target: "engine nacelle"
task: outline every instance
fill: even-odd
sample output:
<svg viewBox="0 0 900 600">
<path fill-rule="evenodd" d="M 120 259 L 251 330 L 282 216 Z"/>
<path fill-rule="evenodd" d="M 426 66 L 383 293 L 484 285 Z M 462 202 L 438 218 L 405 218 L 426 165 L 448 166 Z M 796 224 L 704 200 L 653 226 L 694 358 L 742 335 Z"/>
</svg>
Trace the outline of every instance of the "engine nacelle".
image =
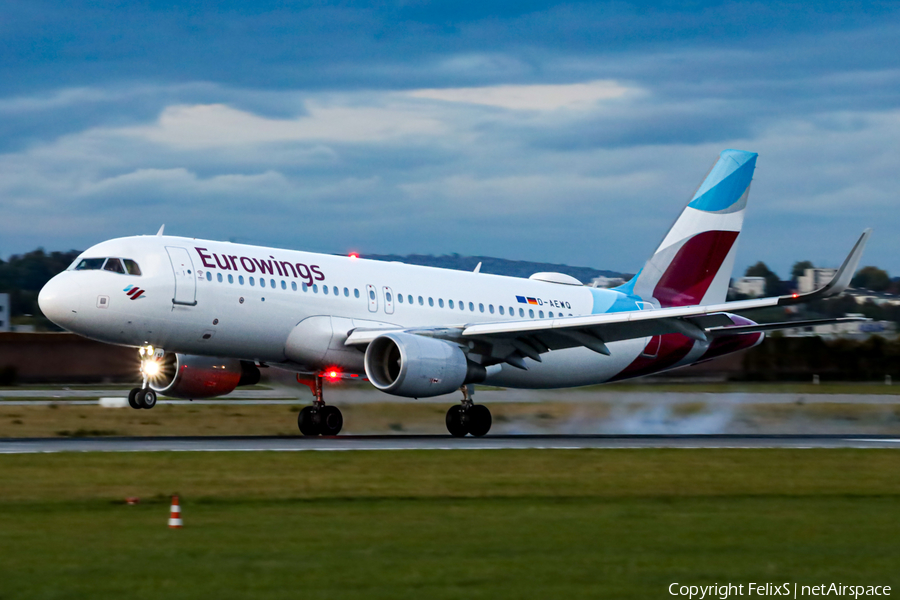
<svg viewBox="0 0 900 600">
<path fill-rule="evenodd" d="M 381 391 L 395 395 L 415 398 L 436 396 L 454 392 L 464 384 L 483 382 L 486 376 L 485 368 L 469 361 L 460 347 L 447 341 L 406 333 L 391 332 L 377 337 L 368 346 L 365 356 L 365 371 L 370 382 Z"/>
<path fill-rule="evenodd" d="M 159 375 L 150 381 L 150 387 L 157 392 L 166 396 L 190 399 L 206 398 L 230 394 L 237 386 L 257 384 L 260 379 L 260 371 L 252 362 L 201 356 L 167 353 L 163 356 Z"/>
</svg>

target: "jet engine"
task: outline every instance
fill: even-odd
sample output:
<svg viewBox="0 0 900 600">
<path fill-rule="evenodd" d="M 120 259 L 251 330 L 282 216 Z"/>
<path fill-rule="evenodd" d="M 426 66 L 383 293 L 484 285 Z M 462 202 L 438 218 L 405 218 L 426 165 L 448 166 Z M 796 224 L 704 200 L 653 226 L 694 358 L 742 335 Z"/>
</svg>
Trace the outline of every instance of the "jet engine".
<svg viewBox="0 0 900 600">
<path fill-rule="evenodd" d="M 407 333 L 391 332 L 377 337 L 368 346 L 365 356 L 365 372 L 371 383 L 380 390 L 393 395 L 416 398 L 443 395 L 457 390 L 464 384 L 482 382 L 486 376 L 485 368 L 469 361 L 460 347 L 456 344 L 441 340 Z"/>
<path fill-rule="evenodd" d="M 150 387 L 157 392 L 166 396 L 190 399 L 205 398 L 229 394 L 238 386 L 258 384 L 260 377 L 260 370 L 251 362 L 247 361 L 171 353 L 166 353 L 161 360 L 159 374 L 150 380 Z"/>
</svg>

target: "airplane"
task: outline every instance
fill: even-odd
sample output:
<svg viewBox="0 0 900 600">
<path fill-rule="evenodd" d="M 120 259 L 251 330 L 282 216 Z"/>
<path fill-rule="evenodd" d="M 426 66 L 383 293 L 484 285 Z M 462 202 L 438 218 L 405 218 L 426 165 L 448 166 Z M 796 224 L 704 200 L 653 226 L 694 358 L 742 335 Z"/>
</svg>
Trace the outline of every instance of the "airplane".
<svg viewBox="0 0 900 600">
<path fill-rule="evenodd" d="M 865 230 L 830 283 L 810 293 L 726 302 L 726 296 L 758 154 L 725 149 L 651 258 L 629 282 L 611 289 L 588 287 L 569 275 L 539 272 L 526 279 L 404 264 L 164 235 L 164 225 L 156 235 L 125 237 L 102 242 L 83 252 L 68 269 L 52 278 L 39 293 L 39 306 L 49 319 L 66 330 L 107 343 L 139 348 L 142 384 L 129 392 L 129 405 L 143 410 L 155 407 L 157 394 L 192 399 L 224 395 L 259 380 L 261 366 L 290 370 L 313 392 L 313 402 L 298 413 L 298 427 L 303 435 L 338 435 L 344 423 L 340 409 L 324 402 L 323 381 L 330 379 L 366 380 L 382 392 L 412 399 L 462 392 L 462 400 L 447 411 L 446 425 L 451 436 L 484 436 L 492 426 L 490 409 L 473 401 L 474 383 L 514 388 L 554 388 L 583 386 L 634 378 L 702 362 L 761 344 L 768 330 L 860 319 L 850 318 L 759 324 L 734 312 L 802 303 L 843 293 L 857 269 L 871 229 Z"/>
</svg>

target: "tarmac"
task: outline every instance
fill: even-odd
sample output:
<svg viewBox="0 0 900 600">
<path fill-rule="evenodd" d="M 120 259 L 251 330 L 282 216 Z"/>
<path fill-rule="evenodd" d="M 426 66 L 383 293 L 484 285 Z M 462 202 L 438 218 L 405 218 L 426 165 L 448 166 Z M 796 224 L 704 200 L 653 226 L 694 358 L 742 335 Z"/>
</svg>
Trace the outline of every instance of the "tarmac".
<svg viewBox="0 0 900 600">
<path fill-rule="evenodd" d="M 289 437 L 239 436 L 229 437 L 145 437 L 0 439 L 0 454 L 19 454 L 76 452 L 228 451 L 362 451 L 385 450 L 470 450 L 535 449 L 629 449 L 652 448 L 698 448 L 713 449 L 736 448 L 789 448 L 802 449 L 825 448 L 900 448 L 900 436 L 794 435 L 501 435 L 478 438 L 454 438 L 448 435 L 389 435 L 377 436 Z"/>
</svg>

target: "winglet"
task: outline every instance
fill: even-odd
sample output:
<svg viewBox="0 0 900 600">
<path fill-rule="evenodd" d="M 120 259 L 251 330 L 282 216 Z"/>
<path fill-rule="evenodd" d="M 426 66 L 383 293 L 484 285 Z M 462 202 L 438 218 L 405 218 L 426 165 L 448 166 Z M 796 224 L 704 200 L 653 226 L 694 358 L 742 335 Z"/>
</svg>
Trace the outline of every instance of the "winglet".
<svg viewBox="0 0 900 600">
<path fill-rule="evenodd" d="M 788 305 L 808 302 L 812 300 L 836 296 L 844 292 L 849 285 L 859 265 L 866 244 L 872 232 L 872 228 L 868 228 L 862 234 L 840 268 L 828 284 L 818 290 L 804 294 L 797 294 L 780 298 L 777 305 Z"/>
<path fill-rule="evenodd" d="M 473 272 L 475 273 L 479 273 L 482 265 L 482 262 L 479 262 L 476 266 Z"/>
<path fill-rule="evenodd" d="M 156 235 L 157 236 L 162 236 L 164 233 L 165 224 L 162 224 Z"/>
</svg>

